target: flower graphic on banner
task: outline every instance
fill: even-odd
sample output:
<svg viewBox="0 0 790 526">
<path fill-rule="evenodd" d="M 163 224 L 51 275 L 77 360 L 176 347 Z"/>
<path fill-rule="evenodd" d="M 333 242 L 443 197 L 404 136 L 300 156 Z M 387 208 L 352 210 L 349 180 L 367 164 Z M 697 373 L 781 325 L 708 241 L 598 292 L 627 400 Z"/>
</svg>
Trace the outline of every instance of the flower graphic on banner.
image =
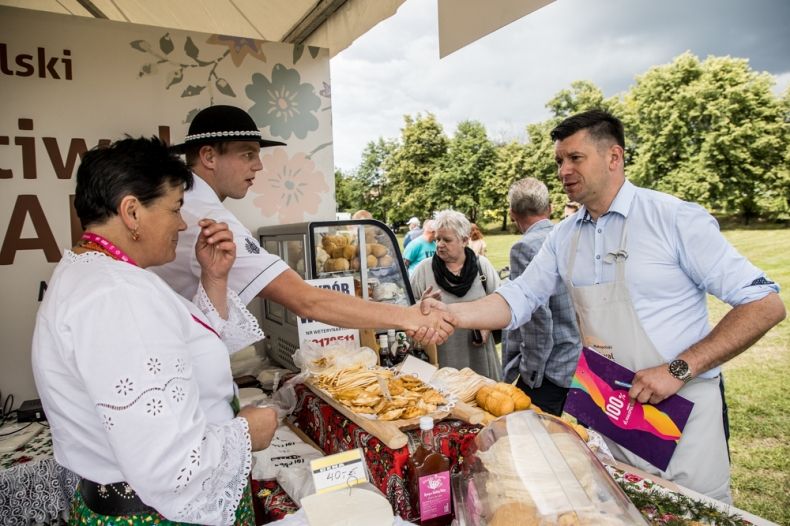
<svg viewBox="0 0 790 526">
<path fill-rule="evenodd" d="M 276 214 L 280 223 L 291 223 L 303 221 L 305 214 L 316 214 L 321 201 L 321 194 L 329 191 L 323 173 L 317 170 L 314 162 L 303 153 L 298 153 L 289 158 L 285 148 L 276 148 L 262 157 L 263 168 L 250 190 L 260 195 L 254 199 L 253 204 L 260 209 L 263 216 L 270 217 Z"/>
<path fill-rule="evenodd" d="M 214 34 L 205 42 L 212 44 L 224 46 L 228 47 L 232 61 L 237 68 L 241 65 L 246 56 L 250 56 L 264 62 L 266 61 L 266 56 L 262 49 L 263 41 L 248 38 Z"/>
<path fill-rule="evenodd" d="M 300 139 L 304 139 L 309 132 L 317 130 L 319 126 L 318 118 L 313 114 L 320 108 L 321 99 L 316 95 L 314 85 L 302 82 L 298 70 L 288 68 L 282 64 L 276 64 L 272 70 L 271 81 L 261 73 L 252 74 L 252 83 L 247 85 L 245 90 L 247 95 L 254 103 L 249 112 L 259 126 L 264 127 L 269 126 L 271 135 L 287 139 L 293 134 Z"/>
</svg>

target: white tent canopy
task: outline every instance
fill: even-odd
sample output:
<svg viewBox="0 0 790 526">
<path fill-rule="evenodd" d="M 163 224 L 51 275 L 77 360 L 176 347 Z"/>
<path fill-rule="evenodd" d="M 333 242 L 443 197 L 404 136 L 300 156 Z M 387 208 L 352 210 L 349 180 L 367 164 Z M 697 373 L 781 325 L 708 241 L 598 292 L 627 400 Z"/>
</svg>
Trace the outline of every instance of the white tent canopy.
<svg viewBox="0 0 790 526">
<path fill-rule="evenodd" d="M 377 24 L 393 15 L 405 0 L 111 0 L 0 0 L 0 4 L 24 8 L 185 30 L 245 37 L 275 42 L 311 45 L 328 49 L 332 58 Z M 492 2 L 477 0 L 438 0 L 440 59 L 466 45 L 549 3 L 554 0 L 496 0 Z"/>
<path fill-rule="evenodd" d="M 153 0 L 0 0 L 2 5 L 67 14 L 185 30 L 253 38 L 268 41 L 310 45 L 329 49 L 331 58 L 381 21 L 393 15 L 404 0 Z"/>
</svg>

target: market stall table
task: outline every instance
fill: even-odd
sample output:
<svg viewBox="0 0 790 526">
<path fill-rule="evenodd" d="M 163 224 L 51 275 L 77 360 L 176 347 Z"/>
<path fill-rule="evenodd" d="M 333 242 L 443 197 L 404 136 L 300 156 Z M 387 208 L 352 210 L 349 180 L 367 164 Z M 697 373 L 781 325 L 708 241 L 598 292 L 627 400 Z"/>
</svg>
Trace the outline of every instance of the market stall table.
<svg viewBox="0 0 790 526">
<path fill-rule="evenodd" d="M 295 385 L 297 403 L 293 414 L 295 419 L 294 424 L 300 429 L 327 455 L 356 448 L 362 448 L 371 476 L 371 482 L 386 495 L 397 514 L 407 520 L 416 520 L 417 516 L 410 502 L 407 477 L 405 470 L 409 454 L 408 445 L 397 449 L 389 449 L 377 438 L 356 425 L 319 397 L 303 384 Z M 469 424 L 458 420 L 445 420 L 436 423 L 434 430 L 443 453 L 451 459 L 451 472 L 456 472 L 468 453 L 475 437 L 481 426 Z M 419 441 L 419 429 L 407 431 L 410 441 Z"/>
<path fill-rule="evenodd" d="M 3 524 L 16 524 L 45 523 L 57 521 L 68 509 L 71 497 L 79 480 L 77 475 L 58 464 L 53 457 L 51 432 L 48 427 L 44 427 L 40 432 L 26 443 L 12 451 L 0 454 L 0 516 Z M 41 424 L 31 424 L 36 427 Z"/>
</svg>

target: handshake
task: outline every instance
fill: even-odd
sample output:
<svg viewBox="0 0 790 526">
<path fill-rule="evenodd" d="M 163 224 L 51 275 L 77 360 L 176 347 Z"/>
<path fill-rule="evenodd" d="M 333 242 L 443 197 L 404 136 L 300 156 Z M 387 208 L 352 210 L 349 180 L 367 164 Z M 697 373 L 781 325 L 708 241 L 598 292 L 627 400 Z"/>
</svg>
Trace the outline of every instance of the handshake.
<svg viewBox="0 0 790 526">
<path fill-rule="evenodd" d="M 490 330 L 504 328 L 510 323 L 511 317 L 510 307 L 503 297 L 494 293 L 470 302 L 455 303 L 448 305 L 439 301 L 440 295 L 439 291 L 434 291 L 429 287 L 416 305 L 408 308 L 409 313 L 407 333 L 411 338 L 423 344 L 433 343 L 438 344 L 443 344 L 456 328 L 473 329 L 481 329 L 482 340 L 480 344 L 484 343 L 490 334 Z"/>
<path fill-rule="evenodd" d="M 406 332 L 409 337 L 422 344 L 443 344 L 459 324 L 459 320 L 450 310 L 448 306 L 437 299 L 423 297 L 418 303 L 408 308 L 409 312 L 410 326 Z"/>
</svg>

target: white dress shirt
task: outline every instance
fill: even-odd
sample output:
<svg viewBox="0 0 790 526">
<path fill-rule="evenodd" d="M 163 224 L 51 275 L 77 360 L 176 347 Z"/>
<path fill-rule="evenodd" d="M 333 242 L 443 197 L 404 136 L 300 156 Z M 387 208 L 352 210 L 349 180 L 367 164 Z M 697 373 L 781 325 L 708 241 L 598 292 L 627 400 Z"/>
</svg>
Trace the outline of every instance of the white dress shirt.
<svg viewBox="0 0 790 526">
<path fill-rule="evenodd" d="M 508 329 L 514 329 L 529 320 L 533 310 L 544 303 L 554 291 L 557 276 L 566 281 L 568 274 L 568 253 L 577 228 L 581 228 L 573 279 L 573 285 L 582 286 L 615 281 L 615 266 L 609 254 L 618 251 L 624 225 L 627 219 L 627 231 L 625 277 L 634 307 L 645 330 L 658 351 L 669 362 L 710 332 L 706 299 L 708 293 L 733 306 L 761 299 L 771 292 L 778 292 L 780 288 L 733 248 L 720 232 L 716 220 L 701 207 L 666 194 L 637 187 L 626 180 L 606 213 L 593 222 L 584 207 L 557 225 L 549 235 L 541 250 L 520 277 L 505 284 L 497 291 L 510 305 L 512 316 Z M 700 375 L 709 378 L 718 375 L 720 368 L 716 367 Z"/>
<path fill-rule="evenodd" d="M 175 260 L 165 265 L 149 268 L 163 279 L 177 292 L 187 299 L 193 298 L 197 290 L 201 272 L 200 266 L 196 259 L 195 248 L 200 229 L 197 222 L 204 218 L 227 223 L 232 232 L 236 246 L 236 259 L 228 278 L 228 287 L 237 293 L 244 305 L 248 305 L 259 292 L 288 267 L 282 259 L 265 251 L 260 245 L 257 236 L 253 235 L 233 214 L 224 207 L 214 191 L 205 181 L 195 174 L 193 188 L 184 194 L 184 203 L 181 210 L 182 216 L 188 227 L 186 231 L 180 233 L 177 247 Z"/>
</svg>

